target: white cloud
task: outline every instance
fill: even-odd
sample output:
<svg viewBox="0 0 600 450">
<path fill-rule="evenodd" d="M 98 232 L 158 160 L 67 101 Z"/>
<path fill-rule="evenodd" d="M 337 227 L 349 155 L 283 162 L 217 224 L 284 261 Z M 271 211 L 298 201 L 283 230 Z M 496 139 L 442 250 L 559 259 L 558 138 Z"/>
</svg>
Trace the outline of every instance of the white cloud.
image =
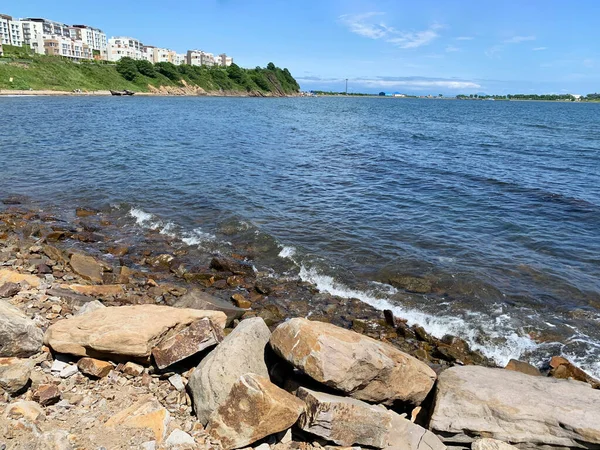
<svg viewBox="0 0 600 450">
<path fill-rule="evenodd" d="M 467 36 L 460 36 L 455 38 L 457 39 L 455 40 L 464 41 L 473 40 L 474 38 L 475 37 Z"/>
<path fill-rule="evenodd" d="M 428 44 L 439 36 L 437 32 L 442 26 L 438 24 L 431 25 L 428 29 L 421 31 L 400 31 L 377 19 L 385 13 L 379 12 L 368 12 L 363 14 L 351 15 L 347 14 L 339 16 L 338 20 L 353 33 L 372 39 L 384 39 L 388 42 L 400 48 L 407 49 L 420 47 Z"/>
<path fill-rule="evenodd" d="M 537 47 L 532 49 L 534 51 L 543 51 L 547 49 L 547 47 Z"/>
<path fill-rule="evenodd" d="M 448 45 L 445 50 L 447 52 L 457 52 L 461 51 L 461 49 L 457 47 L 450 45 Z"/>
<path fill-rule="evenodd" d="M 511 44 L 516 44 L 527 41 L 532 41 L 536 40 L 536 36 L 512 36 L 514 37 L 504 40 L 504 43 Z"/>
<path fill-rule="evenodd" d="M 377 78 L 359 78 L 349 80 L 354 85 L 361 85 L 367 88 L 410 88 L 414 90 L 426 90 L 432 88 L 440 88 L 461 90 L 468 89 L 478 89 L 482 86 L 472 81 L 460 80 L 451 80 L 420 78 L 389 79 Z M 305 84 L 320 84 L 341 83 L 346 80 L 341 78 L 335 79 L 321 79 L 314 77 L 298 78 L 299 82 Z"/>
</svg>

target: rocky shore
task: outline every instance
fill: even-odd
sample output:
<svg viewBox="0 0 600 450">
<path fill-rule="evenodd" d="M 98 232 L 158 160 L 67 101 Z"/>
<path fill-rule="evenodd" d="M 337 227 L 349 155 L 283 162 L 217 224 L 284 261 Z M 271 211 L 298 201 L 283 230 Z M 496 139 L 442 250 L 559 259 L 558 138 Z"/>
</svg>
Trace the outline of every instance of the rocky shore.
<svg viewBox="0 0 600 450">
<path fill-rule="evenodd" d="M 456 336 L 435 339 L 418 326 L 409 327 L 401 318 L 374 310 L 357 300 L 336 298 L 319 292 L 312 285 L 292 279 L 276 278 L 252 266 L 253 249 L 239 248 L 230 254 L 196 254 L 170 237 L 149 231 L 136 241 L 127 241 L 118 223 L 97 210 L 78 208 L 71 220 L 20 205 L 18 200 L 6 199 L 0 217 L 0 449 L 222 449 L 301 450 L 347 448 L 434 450 L 451 447 L 481 450 L 520 448 L 600 448 L 600 384 L 563 358 L 554 357 L 542 371 L 524 362 L 511 361 L 506 368 L 498 368 Z"/>
</svg>

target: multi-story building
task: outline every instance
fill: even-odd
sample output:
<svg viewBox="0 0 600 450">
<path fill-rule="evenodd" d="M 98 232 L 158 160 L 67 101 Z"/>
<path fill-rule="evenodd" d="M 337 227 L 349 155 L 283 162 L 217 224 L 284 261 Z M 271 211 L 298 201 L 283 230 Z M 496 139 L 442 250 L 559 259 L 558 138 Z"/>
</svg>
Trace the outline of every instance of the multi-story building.
<svg viewBox="0 0 600 450">
<path fill-rule="evenodd" d="M 3 45 L 1 41 L 0 42 L 0 57 L 2 57 L 4 55 L 3 50 Z"/>
<path fill-rule="evenodd" d="M 233 58 L 228 56 L 224 53 L 219 55 L 215 59 L 215 63 L 218 65 L 225 67 L 231 66 L 233 62 Z"/>
<path fill-rule="evenodd" d="M 34 52 L 38 54 L 45 54 L 44 41 L 43 24 L 40 22 L 21 19 L 21 23 L 23 30 L 24 44 L 29 45 Z"/>
<path fill-rule="evenodd" d="M 71 37 L 82 41 L 88 45 L 94 52 L 94 59 L 103 60 L 107 60 L 107 50 L 108 46 L 106 34 L 102 30 L 84 25 L 73 25 L 70 29 Z"/>
<path fill-rule="evenodd" d="M 129 57 L 133 59 L 140 60 L 146 59 L 144 50 L 144 45 L 139 40 L 129 37 L 114 37 L 108 40 L 108 61 L 118 61 L 124 57 Z"/>
<path fill-rule="evenodd" d="M 186 63 L 186 56 L 185 54 L 181 54 L 174 51 L 171 51 L 169 55 L 170 61 L 172 63 L 175 65 L 181 65 Z"/>
<path fill-rule="evenodd" d="M 33 22 L 41 24 L 42 28 L 42 34 L 50 36 L 60 36 L 71 37 L 71 33 L 70 28 L 67 24 L 61 23 L 42 18 L 24 18 L 19 20 L 23 22 Z"/>
<path fill-rule="evenodd" d="M 14 20 L 11 16 L 0 14 L 0 43 L 7 45 L 18 46 L 23 46 L 23 31 L 22 26 L 19 20 Z"/>
<path fill-rule="evenodd" d="M 187 55 L 187 64 L 195 66 L 214 66 L 215 62 L 214 54 L 205 52 L 201 50 L 188 50 Z"/>
<path fill-rule="evenodd" d="M 93 49 L 86 43 L 80 40 L 60 35 L 48 35 L 44 37 L 44 50 L 46 55 L 53 56 L 60 56 L 70 58 L 74 60 L 93 59 Z"/>
</svg>

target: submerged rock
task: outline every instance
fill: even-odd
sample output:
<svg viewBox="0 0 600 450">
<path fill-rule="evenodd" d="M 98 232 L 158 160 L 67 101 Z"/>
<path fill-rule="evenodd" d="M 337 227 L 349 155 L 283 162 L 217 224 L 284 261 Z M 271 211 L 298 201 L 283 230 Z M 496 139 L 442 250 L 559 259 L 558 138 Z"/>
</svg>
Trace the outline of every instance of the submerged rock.
<svg viewBox="0 0 600 450">
<path fill-rule="evenodd" d="M 210 267 L 218 271 L 229 272 L 239 275 L 255 276 L 254 268 L 251 264 L 237 260 L 232 258 L 222 257 L 216 257 L 211 260 Z"/>
<path fill-rule="evenodd" d="M 267 436 L 287 430 L 297 421 L 304 408 L 304 403 L 292 395 L 271 383 L 268 378 L 249 373 L 241 376 L 233 385 L 228 395 L 216 411 L 211 415 L 207 430 L 212 437 L 219 440 L 223 448 L 227 450 L 245 447 Z"/>
<path fill-rule="evenodd" d="M 397 288 L 403 289 L 409 292 L 425 294 L 431 292 L 432 288 L 432 283 L 428 280 L 423 278 L 406 275 L 394 275 L 389 278 L 388 283 Z"/>
<path fill-rule="evenodd" d="M 42 346 L 43 332 L 26 316 L 18 309 L 5 301 L 0 301 L 0 357 L 9 357 L 13 356 L 20 357 L 28 357 L 38 352 Z"/>
<path fill-rule="evenodd" d="M 133 306 L 109 307 L 96 310 L 82 315 L 59 321 L 49 327 L 44 338 L 45 343 L 57 352 L 90 357 L 107 356 L 123 357 L 148 362 L 153 347 L 156 347 L 170 330 L 183 328 L 202 318 L 209 318 L 216 326 L 224 327 L 226 318 L 224 313 L 217 311 L 204 311 L 156 305 L 137 305 Z"/>
<path fill-rule="evenodd" d="M 204 358 L 193 372 L 188 385 L 194 404 L 196 414 L 199 421 L 203 424 L 207 423 L 212 412 L 224 401 L 232 387 L 243 374 L 254 373 L 261 376 L 268 377 L 268 370 L 264 358 L 265 348 L 269 342 L 270 332 L 263 320 L 259 318 L 251 318 L 242 321 L 209 355 Z"/>
<path fill-rule="evenodd" d="M 442 437 L 445 442 L 457 445 L 468 445 L 478 437 L 489 437 L 512 443 L 523 449 L 543 446 L 560 447 L 581 447 L 594 448 L 600 445 L 600 392 L 583 383 L 542 377 L 535 377 L 512 371 L 474 366 L 456 366 L 441 373 L 437 384 L 434 408 L 430 423 L 430 429 Z"/>
<path fill-rule="evenodd" d="M 344 392 L 357 399 L 378 403 L 391 404 L 397 400 L 420 404 L 431 390 L 436 378 L 435 372 L 421 361 L 387 344 L 359 334 L 330 324 L 295 318 L 278 326 L 270 339 L 270 343 L 275 352 L 296 367 L 317 381 Z"/>
</svg>

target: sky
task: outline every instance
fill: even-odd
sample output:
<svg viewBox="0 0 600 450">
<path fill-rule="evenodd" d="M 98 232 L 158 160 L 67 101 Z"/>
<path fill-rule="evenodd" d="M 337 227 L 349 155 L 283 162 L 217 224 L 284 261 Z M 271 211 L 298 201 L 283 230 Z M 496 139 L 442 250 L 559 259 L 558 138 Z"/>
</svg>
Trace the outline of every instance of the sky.
<svg viewBox="0 0 600 450">
<path fill-rule="evenodd" d="M 302 0 L 178 0 L 174 1 L 90 0 L 2 0 L 0 12 L 17 17 L 41 17 L 71 24 L 85 24 L 101 28 L 110 36 L 131 36 L 148 45 L 170 48 L 181 52 L 196 49 L 233 56 L 235 63 L 243 67 L 265 66 L 270 61 L 291 71 L 304 90 L 344 90 L 347 78 L 349 92 L 395 92 L 424 95 L 535 93 L 561 93 L 586 94 L 600 91 L 600 0 Z"/>
</svg>

